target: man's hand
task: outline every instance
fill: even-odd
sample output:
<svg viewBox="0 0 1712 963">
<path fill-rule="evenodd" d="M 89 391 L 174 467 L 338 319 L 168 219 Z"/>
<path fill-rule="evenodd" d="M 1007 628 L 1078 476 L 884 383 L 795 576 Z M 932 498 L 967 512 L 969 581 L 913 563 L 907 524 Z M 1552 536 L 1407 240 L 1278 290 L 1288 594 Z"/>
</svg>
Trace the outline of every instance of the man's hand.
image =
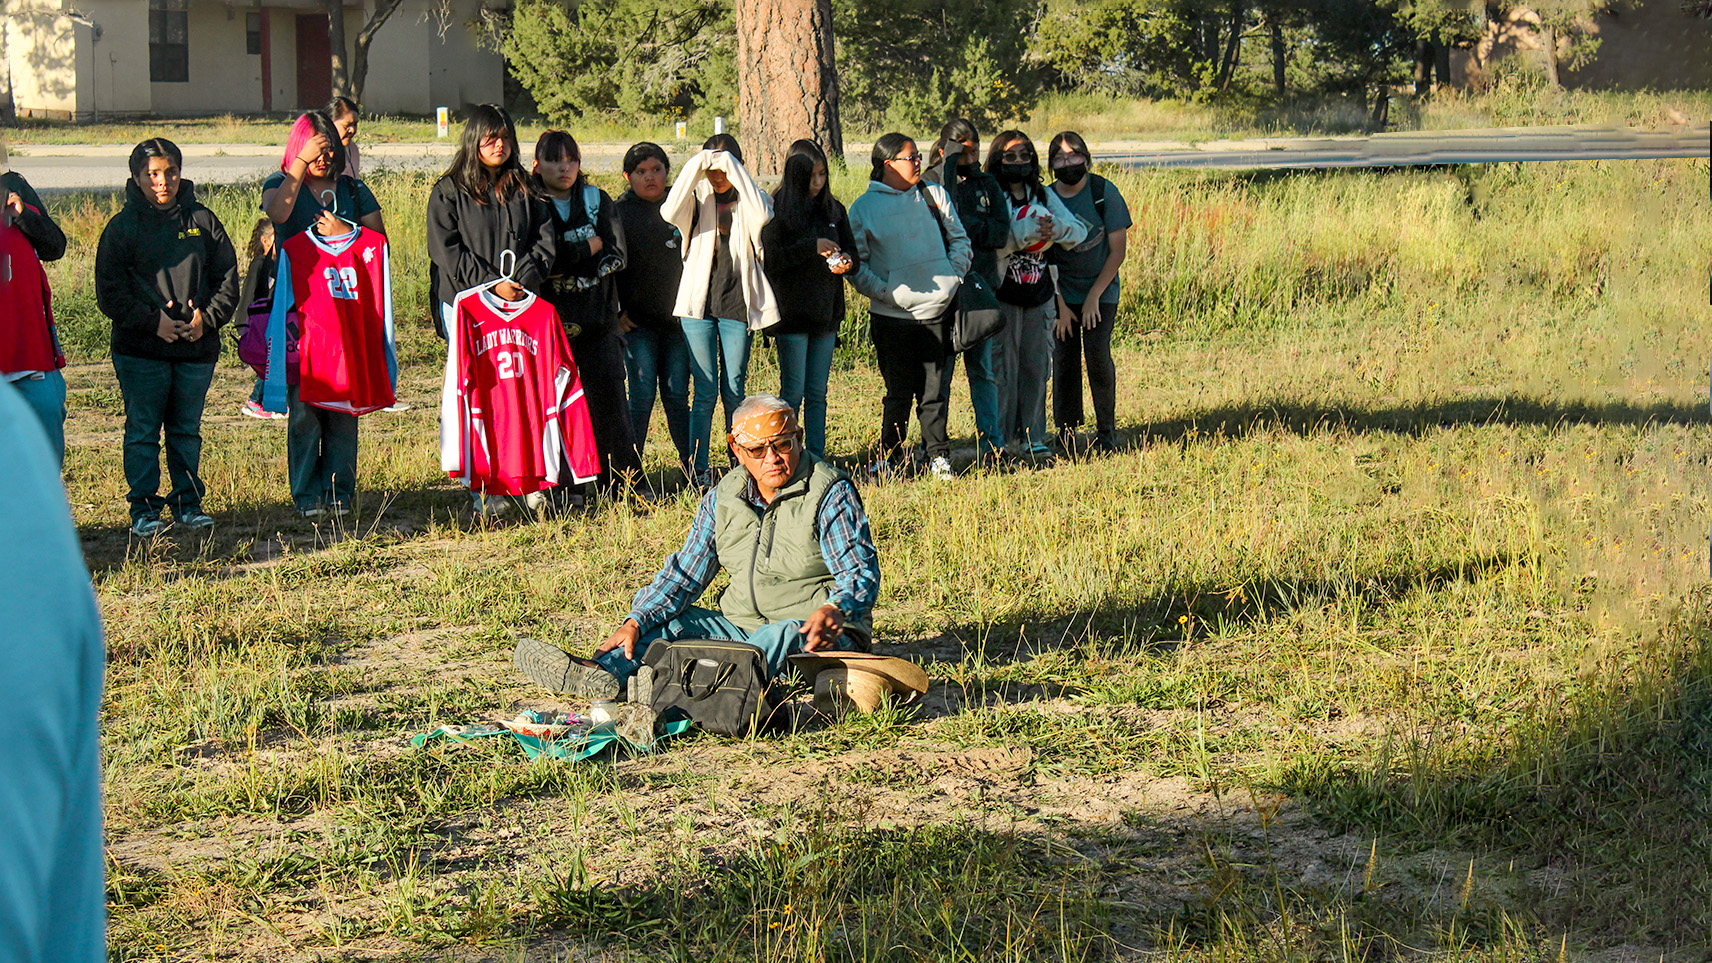
<svg viewBox="0 0 1712 963">
<path fill-rule="evenodd" d="M 843 612 L 835 605 L 828 602 L 815 611 L 805 622 L 802 630 L 806 638 L 805 649 L 810 652 L 832 648 L 842 636 L 844 621 Z"/>
<path fill-rule="evenodd" d="M 627 618 L 595 651 L 596 658 L 622 646 L 625 658 L 635 660 L 635 648 L 641 634 L 639 626 L 633 619 Z"/>
</svg>

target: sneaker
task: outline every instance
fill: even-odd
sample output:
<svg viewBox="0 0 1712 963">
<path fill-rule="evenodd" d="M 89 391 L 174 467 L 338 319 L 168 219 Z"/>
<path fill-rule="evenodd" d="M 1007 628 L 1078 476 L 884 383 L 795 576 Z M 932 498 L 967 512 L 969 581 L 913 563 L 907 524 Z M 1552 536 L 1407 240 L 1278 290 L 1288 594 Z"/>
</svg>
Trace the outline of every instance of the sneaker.
<svg viewBox="0 0 1712 963">
<path fill-rule="evenodd" d="M 414 407 L 410 404 L 402 401 L 397 401 L 392 405 L 379 409 L 384 412 L 393 413 L 408 411 Z"/>
<path fill-rule="evenodd" d="M 503 515 L 509 510 L 510 504 L 508 499 L 503 496 L 488 495 L 480 492 L 472 492 L 472 504 L 477 515 L 486 518 L 496 518 Z"/>
<path fill-rule="evenodd" d="M 130 530 L 131 534 L 141 538 L 151 538 L 161 533 L 167 527 L 166 523 L 157 517 L 147 516 L 139 516 L 133 520 Z"/>
<path fill-rule="evenodd" d="M 1047 460 L 1053 458 L 1053 452 L 1050 446 L 1042 442 L 1037 442 L 1030 445 L 1027 450 L 1026 457 L 1035 460 Z"/>
<path fill-rule="evenodd" d="M 268 411 L 255 401 L 247 399 L 241 407 L 241 413 L 249 417 L 264 420 L 275 420 L 286 418 L 285 414 Z"/>
<path fill-rule="evenodd" d="M 600 699 L 617 700 L 621 688 L 618 678 L 592 660 L 572 656 L 555 646 L 529 638 L 519 638 L 515 649 L 514 665 L 526 678 L 551 691 L 566 694 L 592 702 Z"/>
<path fill-rule="evenodd" d="M 335 503 L 325 511 L 327 514 L 335 517 L 345 517 L 352 514 L 352 510 L 348 505 L 341 503 Z"/>
<path fill-rule="evenodd" d="M 943 456 L 936 456 L 929 462 L 929 470 L 933 479 L 937 481 L 946 481 L 954 479 L 956 475 L 947 457 Z"/>
<path fill-rule="evenodd" d="M 180 524 L 192 530 L 208 530 L 214 527 L 215 521 L 212 517 L 197 510 L 192 510 L 181 514 L 175 513 L 175 520 Z"/>
<path fill-rule="evenodd" d="M 1091 444 L 1090 450 L 1097 453 L 1106 454 L 1111 454 L 1119 451 L 1114 432 L 1099 432 Z"/>
<path fill-rule="evenodd" d="M 327 514 L 326 508 L 315 507 L 314 508 L 300 509 L 299 514 L 301 518 L 313 520 L 321 518 Z"/>
</svg>

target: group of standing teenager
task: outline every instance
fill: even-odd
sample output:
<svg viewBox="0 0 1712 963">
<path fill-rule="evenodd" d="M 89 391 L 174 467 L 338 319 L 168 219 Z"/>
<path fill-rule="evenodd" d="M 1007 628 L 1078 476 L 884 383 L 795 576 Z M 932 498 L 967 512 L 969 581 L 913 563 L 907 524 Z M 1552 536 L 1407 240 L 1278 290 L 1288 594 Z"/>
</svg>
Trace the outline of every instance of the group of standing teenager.
<svg viewBox="0 0 1712 963">
<path fill-rule="evenodd" d="M 1115 371 L 1110 346 L 1130 212 L 1118 188 L 1091 171 L 1087 145 L 1073 131 L 1056 135 L 1042 158 L 1026 133 L 1006 129 L 983 147 L 973 123 L 953 118 L 925 154 L 907 134 L 887 133 L 873 145 L 868 188 L 846 208 L 830 191 L 827 155 L 808 139 L 790 145 L 777 190 L 765 192 L 746 168 L 736 139 L 715 134 L 674 173 L 665 149 L 644 141 L 629 148 L 622 163 L 627 189 L 615 200 L 587 181 L 577 140 L 562 130 L 545 131 L 526 170 L 511 116 L 494 104 L 472 108 L 451 164 L 431 189 L 426 216 L 431 315 L 445 339 L 458 294 L 482 287 L 508 303 L 538 296 L 553 306 L 570 346 L 599 462 L 595 491 L 646 493 L 641 460 L 657 398 L 677 459 L 690 485 L 713 485 L 714 409 L 723 405 L 727 430 L 747 385 L 753 337 L 763 333 L 777 349 L 781 399 L 801 413 L 806 449 L 825 456 L 829 372 L 846 312 L 846 282 L 869 300 L 869 329 L 884 386 L 876 476 L 891 476 L 922 464 L 936 479 L 953 476 L 946 412 L 958 356 L 964 357 L 980 462 L 1051 456 L 1045 397 L 1051 384 L 1058 451 L 1082 449 L 1084 369 L 1094 408 L 1093 450 L 1115 448 Z M 386 239 L 380 203 L 358 176 L 356 105 L 341 99 L 294 122 L 279 169 L 265 179 L 242 273 L 232 239 L 182 175 L 182 154 L 173 142 L 153 137 L 132 150 L 125 205 L 102 233 L 96 259 L 97 306 L 111 319 L 111 359 L 125 403 L 124 462 L 133 533 L 150 537 L 172 520 L 194 530 L 215 524 L 202 508 L 200 421 L 224 326 L 280 325 L 286 313 L 270 307 L 292 237 Z M 258 380 L 243 413 L 286 420 L 289 483 L 294 506 L 306 517 L 347 514 L 355 497 L 358 413 L 300 399 L 293 358 Z M 38 303 L 13 311 L 7 379 L 21 388 L 63 461 L 64 380 L 44 279 Z M 36 265 L 62 255 L 66 240 L 26 183 L 8 173 L 3 242 L 28 246 Z M 997 295 L 1002 331 L 961 351 L 952 344 L 960 291 L 974 273 Z M 921 459 L 905 453 L 912 407 L 920 427 Z M 507 505 L 475 491 L 475 508 L 489 514 Z M 159 494 L 162 439 L 172 488 Z M 396 381 L 387 308 L 387 362 Z"/>
</svg>

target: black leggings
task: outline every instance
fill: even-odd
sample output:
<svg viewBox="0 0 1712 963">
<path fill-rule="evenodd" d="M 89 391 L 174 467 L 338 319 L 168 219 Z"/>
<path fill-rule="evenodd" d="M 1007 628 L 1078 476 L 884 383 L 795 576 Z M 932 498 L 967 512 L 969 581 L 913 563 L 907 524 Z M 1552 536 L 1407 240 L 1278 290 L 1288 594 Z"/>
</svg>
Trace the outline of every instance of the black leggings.
<svg viewBox="0 0 1712 963">
<path fill-rule="evenodd" d="M 1111 351 L 1116 305 L 1101 304 L 1101 321 L 1093 328 L 1085 331 L 1080 322 L 1083 304 L 1071 304 L 1067 306 L 1076 320 L 1068 337 L 1054 342 L 1053 409 L 1056 426 L 1060 431 L 1078 429 L 1085 421 L 1082 387 L 1082 365 L 1085 357 L 1088 383 L 1092 398 L 1097 432 L 1107 435 L 1115 431 L 1115 396 L 1116 374 Z"/>
<path fill-rule="evenodd" d="M 926 323 L 872 314 L 870 330 L 885 388 L 882 406 L 881 457 L 892 458 L 907 438 L 910 407 L 916 405 L 924 448 L 929 458 L 949 456 L 950 448 L 947 430 L 947 409 L 953 370 L 948 345 L 948 324 L 945 319 Z"/>
</svg>

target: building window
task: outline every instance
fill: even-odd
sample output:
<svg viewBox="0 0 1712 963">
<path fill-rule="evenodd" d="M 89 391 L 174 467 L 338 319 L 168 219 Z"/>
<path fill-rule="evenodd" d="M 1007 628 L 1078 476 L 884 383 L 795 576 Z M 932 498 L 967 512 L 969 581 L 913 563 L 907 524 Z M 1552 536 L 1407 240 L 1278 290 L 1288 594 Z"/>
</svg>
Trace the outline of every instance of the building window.
<svg viewBox="0 0 1712 963">
<path fill-rule="evenodd" d="M 149 0 L 149 28 L 150 78 L 152 82 L 188 82 L 188 0 Z"/>
<path fill-rule="evenodd" d="M 262 54 L 261 23 L 262 15 L 260 11 L 247 11 L 246 16 L 246 53 L 252 55 Z"/>
</svg>

